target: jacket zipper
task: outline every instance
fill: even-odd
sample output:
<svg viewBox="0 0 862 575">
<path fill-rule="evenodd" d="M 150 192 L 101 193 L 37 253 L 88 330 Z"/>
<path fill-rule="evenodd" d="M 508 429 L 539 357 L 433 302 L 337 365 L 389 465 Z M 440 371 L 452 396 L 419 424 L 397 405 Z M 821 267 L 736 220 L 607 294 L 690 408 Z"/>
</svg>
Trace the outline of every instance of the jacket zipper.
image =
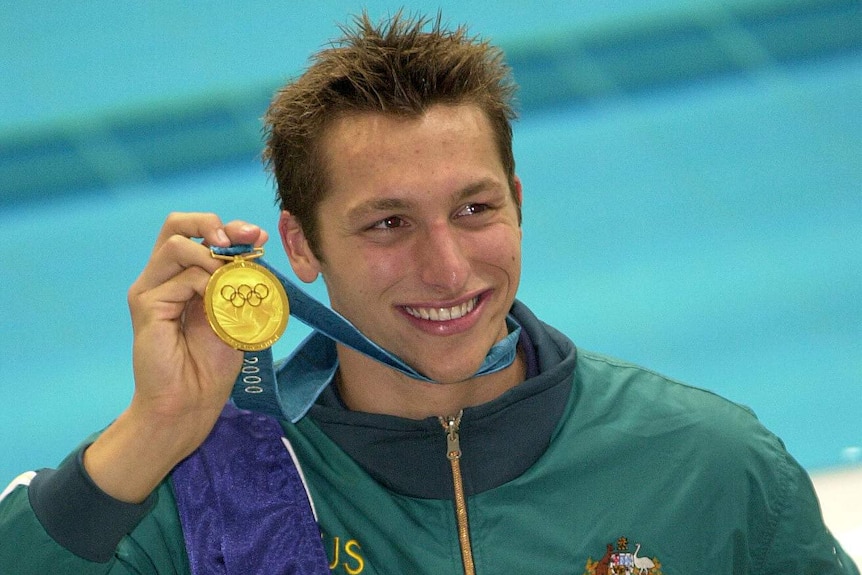
<svg viewBox="0 0 862 575">
<path fill-rule="evenodd" d="M 465 575 L 475 575 L 475 571 L 470 538 L 466 501 L 460 467 L 460 459 L 462 455 L 460 444 L 459 431 L 463 410 L 455 416 L 439 417 L 440 422 L 444 429 L 447 439 L 447 457 L 450 461 L 454 488 L 454 499 L 459 541 Z"/>
</svg>

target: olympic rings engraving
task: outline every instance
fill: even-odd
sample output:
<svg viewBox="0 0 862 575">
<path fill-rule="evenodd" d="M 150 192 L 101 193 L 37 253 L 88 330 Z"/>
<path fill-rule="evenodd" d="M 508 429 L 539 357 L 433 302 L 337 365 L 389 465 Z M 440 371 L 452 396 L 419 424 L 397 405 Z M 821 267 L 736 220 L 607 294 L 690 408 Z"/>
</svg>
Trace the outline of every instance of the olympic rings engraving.
<svg viewBox="0 0 862 575">
<path fill-rule="evenodd" d="M 270 291 L 268 286 L 262 283 L 258 283 L 253 287 L 243 283 L 236 287 L 229 284 L 223 286 L 220 291 L 221 297 L 229 302 L 236 308 L 242 308 L 246 303 L 253 307 L 259 306 L 269 295 Z"/>
</svg>

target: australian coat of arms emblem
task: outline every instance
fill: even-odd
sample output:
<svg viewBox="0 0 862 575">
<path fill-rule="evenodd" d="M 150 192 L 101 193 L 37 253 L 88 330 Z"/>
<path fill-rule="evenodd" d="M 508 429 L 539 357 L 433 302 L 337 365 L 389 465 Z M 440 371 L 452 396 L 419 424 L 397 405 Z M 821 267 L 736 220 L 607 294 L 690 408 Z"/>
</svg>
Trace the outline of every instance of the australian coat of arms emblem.
<svg viewBox="0 0 862 575">
<path fill-rule="evenodd" d="M 628 539 L 624 537 L 619 537 L 616 542 L 616 549 L 612 543 L 607 543 L 605 554 L 595 561 L 592 557 L 588 558 L 583 575 L 662 575 L 660 560 L 656 557 L 650 557 L 646 553 L 642 554 L 641 544 L 636 542 L 634 550 L 630 549 Z"/>
</svg>

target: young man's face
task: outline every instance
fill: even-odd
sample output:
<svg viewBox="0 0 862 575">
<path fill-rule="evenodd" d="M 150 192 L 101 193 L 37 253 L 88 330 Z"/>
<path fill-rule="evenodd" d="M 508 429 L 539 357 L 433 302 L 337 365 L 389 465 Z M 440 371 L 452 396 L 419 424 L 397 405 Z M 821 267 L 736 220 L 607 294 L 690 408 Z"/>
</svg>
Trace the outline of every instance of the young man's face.
<svg viewBox="0 0 862 575">
<path fill-rule="evenodd" d="M 321 262 L 308 253 L 303 261 L 291 259 L 301 279 L 312 278 L 318 271 L 324 276 L 332 307 L 356 325 L 364 334 L 429 377 L 445 383 L 466 380 L 478 369 L 490 347 L 507 335 L 505 320 L 519 286 L 521 233 L 516 207 L 489 122 L 479 108 L 471 105 L 435 106 L 418 119 L 371 113 L 351 115 L 335 120 L 322 141 L 326 154 L 328 194 L 318 207 Z"/>
</svg>

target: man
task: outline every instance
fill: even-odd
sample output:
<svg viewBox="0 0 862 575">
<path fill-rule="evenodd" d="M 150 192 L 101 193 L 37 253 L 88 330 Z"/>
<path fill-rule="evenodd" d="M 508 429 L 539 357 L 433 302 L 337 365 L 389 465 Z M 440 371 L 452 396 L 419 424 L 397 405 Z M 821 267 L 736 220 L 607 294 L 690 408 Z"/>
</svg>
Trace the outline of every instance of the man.
<svg viewBox="0 0 862 575">
<path fill-rule="evenodd" d="M 522 184 L 515 175 L 511 144 L 512 82 L 497 50 L 456 30 L 398 16 L 378 28 L 362 16 L 341 43 L 320 53 L 306 74 L 277 94 L 266 117 L 268 139 L 265 157 L 276 178 L 281 204 L 279 234 L 296 276 L 307 282 L 323 275 L 333 309 L 421 376 L 409 375 L 340 342 L 307 343 L 291 361 L 311 361 L 331 376 L 312 404 L 275 420 L 225 407 L 238 375 L 255 366 L 215 335 L 205 310 L 208 281 L 225 264 L 210 253 L 236 246 L 263 246 L 267 233 L 248 222 L 223 223 L 213 214 L 172 214 L 159 234 L 151 259 L 128 293 L 134 331 L 135 397 L 115 422 L 55 470 L 44 470 L 11 490 L 0 506 L 0 571 L 18 573 L 362 573 L 858 573 L 823 525 L 808 476 L 749 412 L 720 398 L 624 363 L 582 351 L 515 300 L 520 274 Z M 286 394 L 314 379 L 310 369 L 293 373 Z M 507 359 L 485 368 L 499 349 Z"/>
</svg>

